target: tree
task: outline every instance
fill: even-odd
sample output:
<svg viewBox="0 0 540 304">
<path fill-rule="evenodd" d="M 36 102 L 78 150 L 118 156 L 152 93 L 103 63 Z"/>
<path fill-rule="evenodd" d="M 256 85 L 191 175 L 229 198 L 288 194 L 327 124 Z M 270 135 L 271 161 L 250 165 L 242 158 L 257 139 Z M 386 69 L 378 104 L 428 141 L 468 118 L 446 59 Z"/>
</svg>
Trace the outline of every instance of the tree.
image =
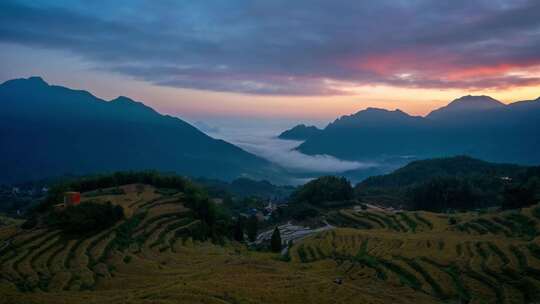
<svg viewBox="0 0 540 304">
<path fill-rule="evenodd" d="M 296 220 L 300 220 L 298 221 L 304 220 L 308 218 L 317 217 L 320 213 L 317 209 L 308 204 L 304 203 L 296 203 L 292 204 L 288 204 L 290 205 L 286 208 L 286 213 L 291 217 Z"/>
<path fill-rule="evenodd" d="M 294 193 L 292 194 L 291 201 L 294 204 L 306 203 L 318 206 L 322 205 L 325 203 L 334 201 L 347 201 L 353 199 L 354 192 L 349 181 L 343 177 L 329 176 L 323 176 L 307 183 L 301 187 Z"/>
<path fill-rule="evenodd" d="M 233 239 L 239 242 L 243 242 L 244 240 L 244 235 L 245 217 L 241 216 L 239 216 L 234 225 L 233 232 Z"/>
<path fill-rule="evenodd" d="M 122 207 L 108 202 L 104 204 L 92 202 L 84 202 L 76 206 L 70 206 L 61 211 L 49 213 L 47 220 L 49 225 L 57 227 L 69 234 L 85 234 L 102 230 L 110 227 L 124 216 Z"/>
<path fill-rule="evenodd" d="M 535 192 L 533 188 L 526 184 L 520 185 L 509 185 L 505 187 L 503 194 L 504 199 L 502 205 L 503 209 L 516 209 L 532 205 L 536 203 L 535 196 Z"/>
<path fill-rule="evenodd" d="M 481 198 L 475 192 L 469 181 L 466 179 L 454 177 L 437 177 L 410 188 L 409 195 L 412 205 L 412 209 L 417 210 L 423 210 L 441 212 L 449 209 L 458 210 L 463 210 L 478 207 L 481 203 Z"/>
<path fill-rule="evenodd" d="M 246 224 L 246 227 L 248 238 L 250 242 L 254 242 L 255 241 L 257 237 L 258 227 L 258 219 L 253 215 L 249 217 Z"/>
<path fill-rule="evenodd" d="M 271 238 L 271 250 L 274 252 L 280 252 L 282 248 L 282 244 L 280 232 L 277 226 L 274 230 L 274 231 Z"/>
</svg>

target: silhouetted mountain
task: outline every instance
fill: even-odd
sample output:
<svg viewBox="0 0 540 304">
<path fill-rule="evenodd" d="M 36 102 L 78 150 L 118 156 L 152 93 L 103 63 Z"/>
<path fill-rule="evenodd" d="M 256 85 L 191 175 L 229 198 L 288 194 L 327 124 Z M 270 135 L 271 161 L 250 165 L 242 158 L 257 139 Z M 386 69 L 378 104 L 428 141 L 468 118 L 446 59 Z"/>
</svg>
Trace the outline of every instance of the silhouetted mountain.
<svg viewBox="0 0 540 304">
<path fill-rule="evenodd" d="M 424 122 L 425 118 L 410 116 L 399 110 L 392 111 L 381 109 L 369 108 L 355 114 L 341 117 L 329 125 L 318 135 L 310 138 L 297 148 L 302 152 L 308 154 L 326 154 L 335 156 L 342 159 L 359 160 L 369 160 L 383 156 L 404 155 L 416 155 L 419 148 L 417 142 L 410 140 L 419 134 L 428 132 L 430 126 Z"/>
<path fill-rule="evenodd" d="M 108 171 L 150 169 L 173 171 L 185 175 L 210 177 L 230 180 L 240 176 L 257 177 L 273 175 L 275 168 L 266 161 L 224 141 L 211 138 L 181 119 L 160 114 L 141 103 L 122 96 L 108 102 L 98 98 L 88 92 L 50 85 L 37 76 L 26 79 L 16 79 L 0 84 L 0 166 L 2 173 L 0 182 L 15 182 L 68 174 L 84 174 Z"/>
<path fill-rule="evenodd" d="M 281 133 L 281 134 L 277 137 L 281 139 L 300 140 L 305 140 L 320 133 L 321 131 L 322 130 L 314 126 L 307 126 L 303 124 L 301 124 L 292 128 Z"/>
<path fill-rule="evenodd" d="M 339 158 L 353 160 L 367 160 L 402 157 L 424 158 L 441 157 L 457 155 L 468 155 L 489 161 L 528 164 L 540 164 L 540 142 L 537 131 L 540 126 L 540 100 L 518 102 L 508 105 L 504 105 L 497 101 L 485 96 L 466 96 L 454 101 L 447 106 L 434 111 L 426 117 L 411 116 L 399 110 L 391 111 L 370 108 L 349 116 L 343 116 L 327 126 L 320 134 L 312 137 L 298 147 L 301 152 L 309 154 L 328 154 Z"/>
<path fill-rule="evenodd" d="M 499 101 L 492 98 L 488 96 L 474 96 L 468 95 L 454 100 L 446 106 L 440 108 L 433 111 L 426 116 L 426 118 L 433 119 L 453 119 L 461 115 L 469 113 L 473 113 L 477 111 L 481 111 L 495 109 L 504 107 L 505 105 Z"/>
</svg>

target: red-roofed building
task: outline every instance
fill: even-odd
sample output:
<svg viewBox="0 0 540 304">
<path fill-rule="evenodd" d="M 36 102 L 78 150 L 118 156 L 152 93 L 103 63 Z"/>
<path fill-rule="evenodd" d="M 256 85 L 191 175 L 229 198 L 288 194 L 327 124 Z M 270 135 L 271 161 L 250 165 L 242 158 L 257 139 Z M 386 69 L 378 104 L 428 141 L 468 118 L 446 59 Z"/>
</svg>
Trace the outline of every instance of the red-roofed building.
<svg viewBox="0 0 540 304">
<path fill-rule="evenodd" d="M 79 205 L 81 200 L 81 196 L 80 192 L 65 192 L 64 195 L 64 204 L 67 206 L 74 206 Z"/>
</svg>

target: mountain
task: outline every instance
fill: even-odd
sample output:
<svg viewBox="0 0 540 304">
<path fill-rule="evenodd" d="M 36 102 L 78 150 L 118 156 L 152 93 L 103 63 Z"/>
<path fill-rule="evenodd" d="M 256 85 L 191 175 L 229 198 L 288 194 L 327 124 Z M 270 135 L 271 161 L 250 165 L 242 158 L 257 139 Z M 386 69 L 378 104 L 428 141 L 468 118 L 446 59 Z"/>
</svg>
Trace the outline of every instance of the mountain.
<svg viewBox="0 0 540 304">
<path fill-rule="evenodd" d="M 436 120 L 439 119 L 454 119 L 460 115 L 466 114 L 472 112 L 503 108 L 505 106 L 503 103 L 488 96 L 474 96 L 469 95 L 456 99 L 451 102 L 446 106 L 440 108 L 433 111 L 427 115 L 427 118 Z"/>
<path fill-rule="evenodd" d="M 424 118 L 411 116 L 399 110 L 391 111 L 383 109 L 369 108 L 356 113 L 339 118 L 329 125 L 318 135 L 310 138 L 300 145 L 298 149 L 302 152 L 310 155 L 319 154 L 328 154 L 342 159 L 357 160 L 366 160 L 381 157 L 385 155 L 416 155 L 419 150 L 419 144 L 411 140 L 416 135 L 430 131 L 429 124 L 425 123 Z"/>
<path fill-rule="evenodd" d="M 241 176 L 257 178 L 272 176 L 276 169 L 268 162 L 224 141 L 212 138 L 179 118 L 162 115 L 142 103 L 122 96 L 107 102 L 87 92 L 48 84 L 38 76 L 26 79 L 10 80 L 0 85 L 0 167 L 2 171 L 0 182 L 9 183 L 69 174 L 76 175 L 121 170 L 154 169 L 162 171 L 172 171 L 185 175 L 231 180 Z"/>
<path fill-rule="evenodd" d="M 305 140 L 318 134 L 322 131 L 318 128 L 314 126 L 307 126 L 303 124 L 299 124 L 292 128 L 281 133 L 281 134 L 277 137 L 281 139 L 298 140 Z"/>
<path fill-rule="evenodd" d="M 425 117 L 412 116 L 399 110 L 392 111 L 369 108 L 352 115 L 342 117 L 330 124 L 317 135 L 310 138 L 299 146 L 298 150 L 307 154 L 328 154 L 342 159 L 367 161 L 388 158 L 415 158 L 419 159 L 460 155 L 468 155 L 489 161 L 528 164 L 540 164 L 540 143 L 537 132 L 540 127 L 540 99 L 517 102 L 509 105 L 505 105 L 487 96 L 466 96 L 453 101 L 444 107 L 434 111 Z"/>
</svg>

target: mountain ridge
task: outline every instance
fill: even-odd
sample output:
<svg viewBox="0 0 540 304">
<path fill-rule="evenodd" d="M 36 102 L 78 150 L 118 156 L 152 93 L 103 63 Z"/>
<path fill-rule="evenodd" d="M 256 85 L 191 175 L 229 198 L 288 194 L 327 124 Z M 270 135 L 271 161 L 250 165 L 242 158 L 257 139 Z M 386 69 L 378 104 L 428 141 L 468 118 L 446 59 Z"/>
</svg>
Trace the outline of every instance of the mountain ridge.
<svg viewBox="0 0 540 304">
<path fill-rule="evenodd" d="M 322 130 L 313 125 L 309 126 L 308 126 L 304 124 L 298 124 L 292 128 L 284 131 L 282 133 L 278 135 L 278 138 L 282 139 L 299 140 L 305 140 L 320 133 Z"/>
<path fill-rule="evenodd" d="M 267 161 L 225 141 L 211 137 L 179 118 L 161 114 L 143 103 L 123 96 L 107 101 L 99 98 L 86 91 L 48 84 L 40 76 L 31 78 L 10 80 L 0 85 L 0 122 L 2 143 L 0 147 L 2 154 L 0 165 L 4 170 L 1 182 L 14 182 L 68 174 L 80 175 L 121 170 L 154 169 L 164 171 L 174 171 L 180 174 L 228 180 L 244 176 L 255 178 L 274 177 L 280 169 Z"/>
<path fill-rule="evenodd" d="M 540 98 L 529 101 L 520 101 L 505 105 L 496 100 L 486 96 L 465 96 L 455 100 L 445 107 L 434 110 L 431 114 L 424 117 L 410 115 L 400 110 L 389 110 L 370 108 L 356 112 L 355 114 L 342 116 L 331 123 L 317 135 L 305 141 L 297 148 L 300 152 L 311 155 L 326 154 L 342 159 L 363 161 L 376 159 L 382 156 L 389 157 L 415 156 L 415 158 L 423 158 L 442 157 L 465 154 L 488 161 L 501 162 L 513 162 L 523 164 L 536 164 L 540 162 L 540 157 L 535 153 L 540 147 L 534 130 L 540 128 Z M 480 100 L 481 106 L 471 105 L 471 100 Z"/>
<path fill-rule="evenodd" d="M 466 95 L 459 98 L 455 99 L 445 106 L 439 108 L 432 111 L 427 115 L 425 117 L 429 119 L 451 119 L 458 115 L 468 112 L 475 111 L 481 111 L 501 108 L 506 106 L 505 104 L 497 100 L 485 95 L 475 96 L 470 95 Z"/>
</svg>

